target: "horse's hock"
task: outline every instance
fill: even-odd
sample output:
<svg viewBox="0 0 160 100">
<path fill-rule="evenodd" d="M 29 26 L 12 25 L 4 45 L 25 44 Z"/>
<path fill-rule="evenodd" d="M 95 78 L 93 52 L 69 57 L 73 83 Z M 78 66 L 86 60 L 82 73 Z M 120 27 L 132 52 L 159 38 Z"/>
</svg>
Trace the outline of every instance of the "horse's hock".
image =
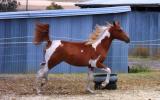
<svg viewBox="0 0 160 100">
<path fill-rule="evenodd" d="M 108 85 L 105 85 L 107 86 L 103 88 L 101 85 L 104 80 L 105 82 L 105 77 L 108 75 L 104 73 L 98 73 L 100 74 L 95 74 L 94 76 L 94 80 L 95 86 L 93 87 L 97 90 L 104 89 L 113 90 L 117 89 L 117 83 L 118 77 L 117 79 L 117 74 L 111 74 L 110 77 L 110 81 Z"/>
</svg>

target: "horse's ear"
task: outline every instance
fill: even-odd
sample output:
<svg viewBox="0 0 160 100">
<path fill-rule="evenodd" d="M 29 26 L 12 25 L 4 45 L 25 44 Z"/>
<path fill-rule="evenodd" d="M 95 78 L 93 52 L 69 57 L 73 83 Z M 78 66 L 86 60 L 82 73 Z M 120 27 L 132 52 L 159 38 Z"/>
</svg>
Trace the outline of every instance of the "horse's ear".
<svg viewBox="0 0 160 100">
<path fill-rule="evenodd" d="M 113 24 L 115 26 L 119 26 L 120 25 L 119 21 L 114 21 Z"/>
<path fill-rule="evenodd" d="M 119 21 L 118 21 L 116 21 L 116 25 L 118 25 L 119 27 L 120 23 Z"/>
<path fill-rule="evenodd" d="M 46 27 L 49 27 L 49 24 L 46 24 Z"/>
</svg>

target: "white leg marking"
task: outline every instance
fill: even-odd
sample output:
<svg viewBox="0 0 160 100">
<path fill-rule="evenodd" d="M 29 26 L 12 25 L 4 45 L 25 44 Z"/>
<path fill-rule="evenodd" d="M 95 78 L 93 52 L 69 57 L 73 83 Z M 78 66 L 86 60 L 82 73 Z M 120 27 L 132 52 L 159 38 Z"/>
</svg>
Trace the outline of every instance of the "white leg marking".
<svg viewBox="0 0 160 100">
<path fill-rule="evenodd" d="M 48 75 L 48 67 L 49 66 L 45 65 L 41 67 L 37 74 L 37 94 L 40 94 L 41 93 L 42 83 L 44 85 L 48 79 L 47 77 Z M 43 81 L 43 79 L 44 79 L 44 80 Z"/>
<path fill-rule="evenodd" d="M 47 76 L 48 72 L 48 66 L 46 65 L 41 68 L 40 69 L 37 74 L 37 78 L 45 78 Z"/>
<path fill-rule="evenodd" d="M 91 59 L 89 60 L 89 64 L 93 67 L 98 67 L 96 66 L 98 59 L 99 61 L 100 56 L 98 56 L 97 59 L 93 59 L 95 60 Z"/>
<path fill-rule="evenodd" d="M 61 40 L 54 40 L 54 42 L 53 40 L 51 45 L 47 50 L 46 48 L 45 58 L 46 64 L 41 66 L 43 67 L 41 68 L 40 69 L 37 74 L 37 86 L 38 84 L 37 89 L 37 93 L 40 94 L 42 86 L 41 85 L 46 83 L 47 79 L 48 81 L 47 75 L 48 77 L 48 69 L 49 71 L 48 66 L 48 62 L 50 58 L 55 51 L 59 46 L 63 46 L 63 43 L 62 45 Z"/>
<path fill-rule="evenodd" d="M 111 71 L 111 69 L 109 68 L 102 68 L 104 69 L 100 69 L 102 70 L 108 73 L 107 74 L 105 81 L 103 83 L 102 81 L 102 85 L 101 83 L 102 87 L 105 87 L 109 82 Z"/>
<path fill-rule="evenodd" d="M 91 89 L 94 78 L 93 76 L 93 72 L 90 68 L 89 70 L 88 75 L 88 83 L 86 89 L 87 92 L 93 93 L 95 92 Z"/>
</svg>

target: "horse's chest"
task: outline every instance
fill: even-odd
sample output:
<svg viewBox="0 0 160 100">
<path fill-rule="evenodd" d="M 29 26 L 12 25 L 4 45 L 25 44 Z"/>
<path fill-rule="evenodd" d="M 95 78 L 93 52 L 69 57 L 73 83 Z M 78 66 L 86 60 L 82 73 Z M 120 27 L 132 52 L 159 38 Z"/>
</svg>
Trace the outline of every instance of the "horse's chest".
<svg viewBox="0 0 160 100">
<path fill-rule="evenodd" d="M 98 67 L 96 65 L 100 57 L 99 55 L 96 59 L 91 59 L 89 60 L 89 64 L 93 67 Z"/>
<path fill-rule="evenodd" d="M 103 63 L 104 59 L 105 59 L 105 55 L 102 53 L 97 51 L 93 53 L 91 58 L 89 60 L 89 64 L 93 67 L 97 67 L 97 64 L 98 62 Z"/>
</svg>

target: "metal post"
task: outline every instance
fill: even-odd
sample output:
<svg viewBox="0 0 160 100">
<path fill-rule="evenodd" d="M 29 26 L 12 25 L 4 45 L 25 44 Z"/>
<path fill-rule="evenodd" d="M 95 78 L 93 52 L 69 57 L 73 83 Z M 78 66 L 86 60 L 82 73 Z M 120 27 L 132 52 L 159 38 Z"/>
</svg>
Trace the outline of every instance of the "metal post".
<svg viewBox="0 0 160 100">
<path fill-rule="evenodd" d="M 26 0 L 26 11 L 28 11 L 28 0 Z"/>
</svg>

